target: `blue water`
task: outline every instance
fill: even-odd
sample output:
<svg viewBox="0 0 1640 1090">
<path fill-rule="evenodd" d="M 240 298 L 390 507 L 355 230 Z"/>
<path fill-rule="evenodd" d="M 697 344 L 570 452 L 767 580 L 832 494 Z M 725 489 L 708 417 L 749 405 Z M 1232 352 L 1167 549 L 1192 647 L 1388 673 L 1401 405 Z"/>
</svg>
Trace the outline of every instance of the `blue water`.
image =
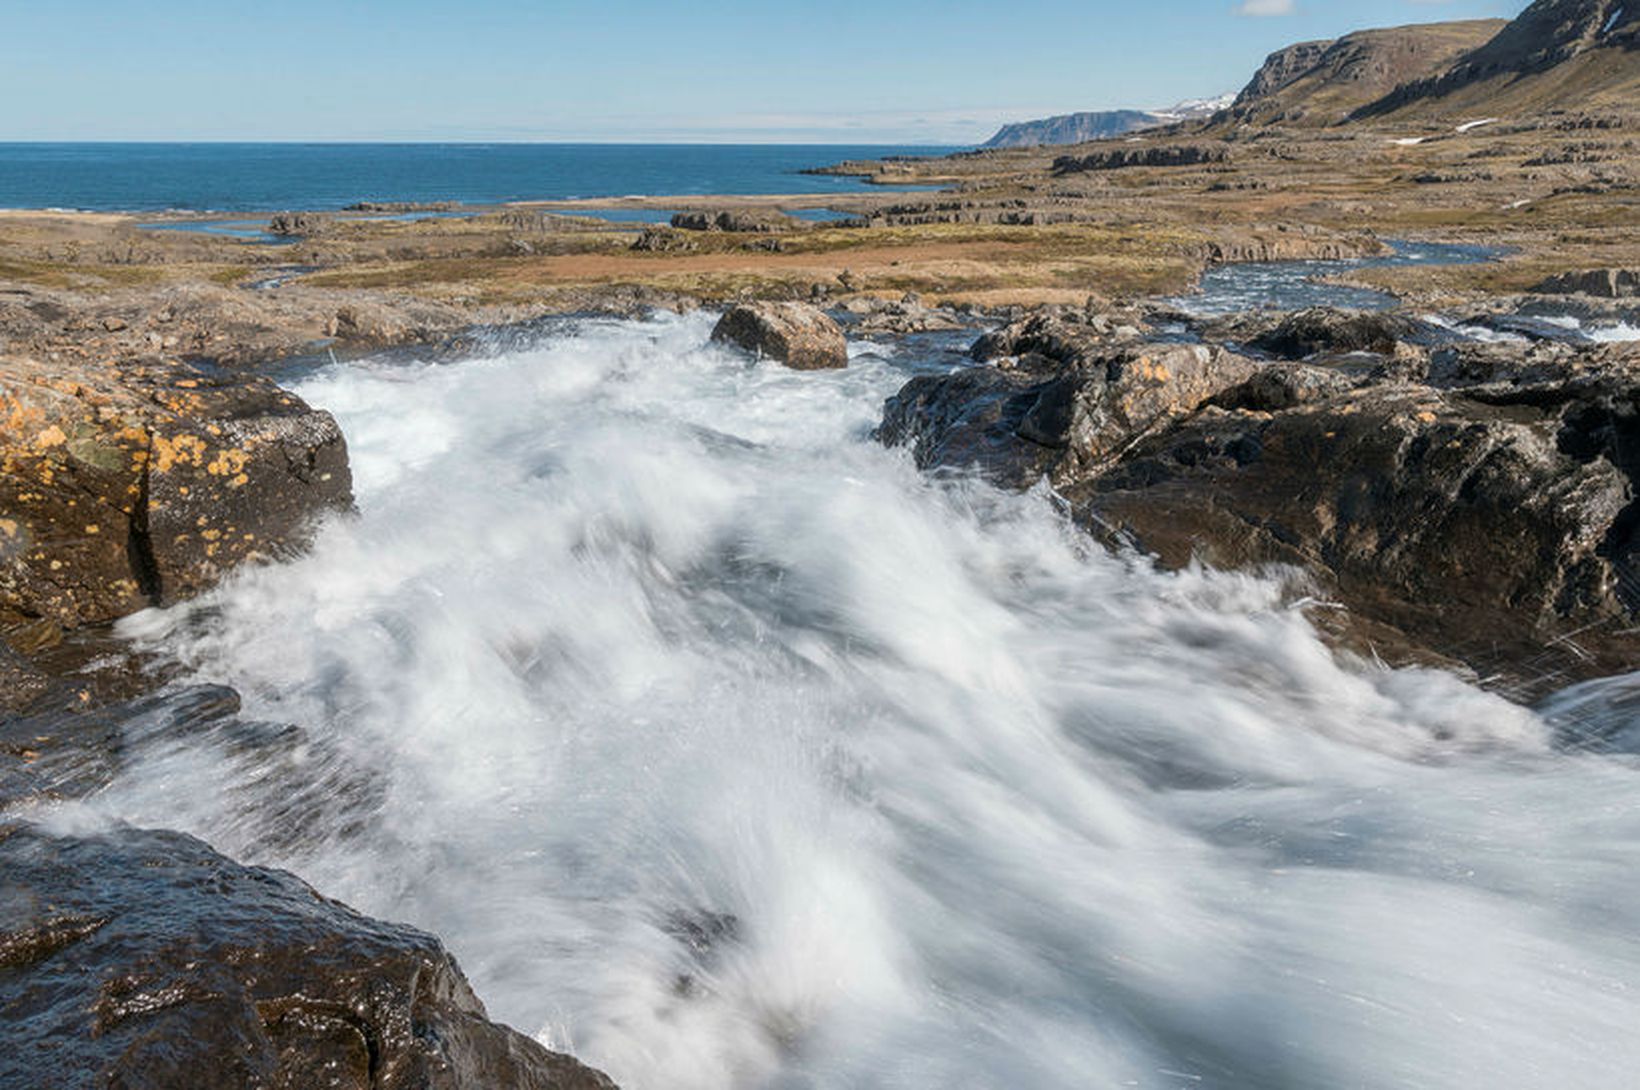
<svg viewBox="0 0 1640 1090">
<path fill-rule="evenodd" d="M 0 143 L 0 208 L 68 208 L 101 211 L 183 210 L 237 212 L 338 209 L 357 201 L 459 201 L 471 203 L 612 196 L 848 192 L 868 188 L 860 179 L 799 174 L 801 170 L 851 159 L 945 154 L 950 148 L 823 145 L 332 144 L 212 144 Z"/>
<path fill-rule="evenodd" d="M 1325 282 L 1327 278 L 1361 269 L 1415 265 L 1472 265 L 1497 260 L 1505 251 L 1500 248 L 1468 244 L 1387 240 L 1392 252 L 1381 256 L 1349 260 L 1287 261 L 1220 265 L 1205 272 L 1195 293 L 1168 300 L 1186 312 L 1203 316 L 1220 316 L 1261 309 L 1296 310 L 1315 305 L 1367 310 L 1391 309 L 1401 301 L 1393 294 L 1372 289 Z"/>
</svg>

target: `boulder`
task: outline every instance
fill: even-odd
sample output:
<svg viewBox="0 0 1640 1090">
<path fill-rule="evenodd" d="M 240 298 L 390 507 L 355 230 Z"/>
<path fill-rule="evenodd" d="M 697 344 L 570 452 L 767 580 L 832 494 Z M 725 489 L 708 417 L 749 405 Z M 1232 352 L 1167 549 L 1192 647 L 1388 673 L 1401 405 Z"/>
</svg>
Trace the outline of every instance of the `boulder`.
<svg viewBox="0 0 1640 1090">
<path fill-rule="evenodd" d="M 921 466 L 976 466 L 1011 484 L 1028 484 L 1046 473 L 1055 483 L 1073 481 L 1121 457 L 1126 448 L 1146 435 L 1196 411 L 1215 396 L 1252 378 L 1257 364 L 1216 346 L 1178 344 L 1104 345 L 1094 339 L 1078 343 L 1062 324 L 1033 324 L 1013 342 L 1014 349 L 1035 349 L 1010 368 L 980 368 L 914 379 L 886 403 L 880 438 L 891 445 L 909 444 Z M 995 351 L 995 339 L 976 351 Z"/>
<path fill-rule="evenodd" d="M 793 302 L 755 302 L 734 306 L 718 322 L 711 335 L 713 341 L 731 344 L 799 370 L 833 369 L 847 367 L 847 346 L 845 336 L 835 320 L 811 305 Z"/>
<path fill-rule="evenodd" d="M 1359 352 L 1387 355 L 1394 355 L 1399 341 L 1414 334 L 1416 328 L 1413 322 L 1397 315 L 1380 312 L 1343 310 L 1326 307 L 1317 307 L 1296 312 L 1287 316 L 1274 328 L 1261 333 L 1249 342 L 1249 348 L 1284 359 L 1301 360 L 1318 355 L 1341 355 Z"/>
<path fill-rule="evenodd" d="M 614 1090 L 609 1078 L 490 1020 L 458 967 L 436 938 L 412 928 L 371 919 L 322 896 L 289 873 L 235 864 L 199 841 L 177 833 L 123 828 L 91 836 L 54 835 L 29 825 L 0 827 L 0 956 L 0 1085 L 52 1090 L 195 1090 L 328 1087 L 334 1090 L 445 1090 L 489 1086 L 531 1090 Z"/>
<path fill-rule="evenodd" d="M 351 506 L 351 484 L 345 442 L 335 420 L 259 377 L 157 359 L 98 365 L 44 364 L 31 360 L 0 360 L 0 626 L 47 618 L 66 628 L 109 621 L 138 609 L 190 596 L 210 587 L 229 569 L 250 559 L 281 557 L 303 546 L 318 515 Z"/>
</svg>

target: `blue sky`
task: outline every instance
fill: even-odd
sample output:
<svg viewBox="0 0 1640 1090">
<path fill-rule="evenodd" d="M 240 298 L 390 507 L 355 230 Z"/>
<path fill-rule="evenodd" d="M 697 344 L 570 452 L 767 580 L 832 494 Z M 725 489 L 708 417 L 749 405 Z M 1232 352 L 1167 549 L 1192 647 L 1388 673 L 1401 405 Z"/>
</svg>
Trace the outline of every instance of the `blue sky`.
<svg viewBox="0 0 1640 1090">
<path fill-rule="evenodd" d="M 186 139 L 739 141 L 969 143 L 984 139 L 1000 122 L 1084 109 L 1159 105 L 1238 89 L 1269 51 L 1291 42 L 1372 26 L 1516 14 L 1526 0 L 1119 0 L 904 0 L 679 4 L 645 0 L 606 0 L 599 4 L 496 0 L 286 0 L 280 4 L 215 0 L 0 0 L 0 140 Z"/>
</svg>

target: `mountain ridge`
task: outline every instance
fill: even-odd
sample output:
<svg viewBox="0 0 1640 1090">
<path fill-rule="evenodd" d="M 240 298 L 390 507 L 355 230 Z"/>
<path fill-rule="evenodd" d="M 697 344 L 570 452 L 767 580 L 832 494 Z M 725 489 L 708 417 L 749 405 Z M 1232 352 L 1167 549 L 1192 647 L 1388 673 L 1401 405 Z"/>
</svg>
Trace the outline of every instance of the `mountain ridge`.
<svg viewBox="0 0 1640 1090">
<path fill-rule="evenodd" d="M 1537 0 L 1487 42 L 1458 59 L 1445 71 L 1407 82 L 1352 113 L 1355 120 L 1401 113 L 1450 111 L 1484 107 L 1498 111 L 1597 106 L 1601 99 L 1632 102 L 1640 92 L 1640 3 L 1635 0 Z"/>
<path fill-rule="evenodd" d="M 981 148 L 1008 148 L 1069 145 L 1113 138 L 1182 121 L 1202 119 L 1212 116 L 1229 103 L 1231 95 L 1214 98 L 1186 100 L 1166 109 L 1124 109 L 1104 111 L 1086 111 L 1005 124 Z"/>
</svg>

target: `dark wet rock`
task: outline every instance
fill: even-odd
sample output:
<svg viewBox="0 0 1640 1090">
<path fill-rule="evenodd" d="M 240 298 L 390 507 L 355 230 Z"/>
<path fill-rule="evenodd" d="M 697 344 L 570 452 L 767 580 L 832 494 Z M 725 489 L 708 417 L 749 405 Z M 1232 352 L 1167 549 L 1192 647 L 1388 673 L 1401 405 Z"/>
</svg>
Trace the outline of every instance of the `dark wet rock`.
<svg viewBox="0 0 1640 1090">
<path fill-rule="evenodd" d="M 262 378 L 168 361 L 127 361 L 101 366 L 49 365 L 30 360 L 2 360 L 0 364 L 0 597 L 0 622 L 10 628 L 46 617 L 65 628 L 108 621 L 155 603 L 177 600 L 207 589 L 232 567 L 252 559 L 280 557 L 302 546 L 316 517 L 351 505 L 351 481 L 344 440 L 334 420 Z"/>
<path fill-rule="evenodd" d="M 1585 642 L 1591 649 L 1628 626 L 1620 592 L 1627 563 L 1615 564 L 1611 549 L 1633 495 L 1628 476 L 1602 457 L 1583 462 L 1560 448 L 1560 424 L 1530 408 L 1447 401 L 1423 387 L 1386 384 L 1274 413 L 1209 411 L 1137 447 L 1119 469 L 1080 485 L 1073 496 L 1090 522 L 1125 534 L 1170 567 L 1196 559 L 1231 568 L 1290 562 L 1318 574 L 1348 608 L 1413 635 L 1418 642 L 1489 672 L 1509 667 L 1529 675 L 1579 667 L 1576 661 L 1528 666 L 1544 647 L 1590 624 L 1600 625 Z M 1617 639 L 1607 650 L 1590 652 L 1585 664 L 1603 673 L 1633 653 L 1632 640 Z"/>
<path fill-rule="evenodd" d="M 36 689 L 36 699 L 0 722 L 0 810 L 21 803 L 43 803 L 83 798 L 107 786 L 127 765 L 127 758 L 141 745 L 163 740 L 195 743 L 215 732 L 245 728 L 235 719 L 241 707 L 238 692 L 222 686 L 200 685 L 170 692 L 146 694 L 125 700 L 101 703 L 80 699 L 87 690 L 50 680 Z M 37 699 L 51 692 L 57 699 Z"/>
<path fill-rule="evenodd" d="M 526 1090 L 611 1090 L 608 1078 L 490 1020 L 456 964 L 435 938 L 415 929 L 364 917 L 281 871 L 241 866 L 182 834 L 124 828 L 93 836 L 58 836 L 24 824 L 0 831 L 0 1011 L 0 1084 L 39 1090 L 245 1088 L 413 1090 L 504 1087 Z"/>
<path fill-rule="evenodd" d="M 1415 334 L 1416 326 L 1410 319 L 1389 313 L 1340 310 L 1327 307 L 1317 307 L 1296 312 L 1286 317 L 1275 327 L 1253 338 L 1248 345 L 1255 350 L 1284 359 L 1302 360 L 1319 355 L 1341 355 L 1359 352 L 1393 355 L 1400 341 Z"/>
<path fill-rule="evenodd" d="M 1566 273 L 1550 277 L 1532 289 L 1533 293 L 1549 295 L 1569 295 L 1578 294 L 1608 299 L 1640 297 L 1640 270 L 1610 268 Z"/>
<path fill-rule="evenodd" d="M 911 381 L 887 402 L 879 435 L 889 445 L 910 445 L 921 466 L 978 467 L 1008 484 L 1025 485 L 1045 474 L 1057 482 L 1075 479 L 1120 458 L 1126 448 L 1157 429 L 1163 429 L 1251 377 L 1257 364 L 1219 348 L 1201 345 L 1149 344 L 1131 347 L 1100 343 L 1092 332 L 1083 341 L 1063 323 L 1028 323 L 1010 345 L 1024 354 L 1013 367 L 972 368 L 945 376 L 924 376 Z M 995 339 L 976 352 L 997 350 Z"/>
<path fill-rule="evenodd" d="M 1171 568 L 1199 559 L 1227 568 L 1298 565 L 1361 620 L 1354 635 L 1396 633 L 1399 645 L 1468 663 L 1514 694 L 1531 694 L 1573 679 L 1632 668 L 1640 649 L 1633 627 L 1640 608 L 1640 354 L 1631 348 L 1557 345 L 1458 345 L 1371 370 L 1294 363 L 1260 364 L 1217 347 L 1149 344 L 1114 348 L 1061 322 L 1038 321 L 990 335 L 975 352 L 1000 364 L 914 379 L 886 404 L 880 436 L 885 443 L 909 445 L 924 468 L 976 467 L 997 481 L 1023 488 L 1047 475 L 1086 526 L 1112 544 L 1137 546 Z M 1293 350 L 1374 342 L 1327 321 L 1327 337 Z"/>
<path fill-rule="evenodd" d="M 754 302 L 734 306 L 718 322 L 711 335 L 713 341 L 735 345 L 762 358 L 769 358 L 799 370 L 834 369 L 847 366 L 847 348 L 845 336 L 835 320 L 811 305 L 793 302 Z"/>
</svg>

